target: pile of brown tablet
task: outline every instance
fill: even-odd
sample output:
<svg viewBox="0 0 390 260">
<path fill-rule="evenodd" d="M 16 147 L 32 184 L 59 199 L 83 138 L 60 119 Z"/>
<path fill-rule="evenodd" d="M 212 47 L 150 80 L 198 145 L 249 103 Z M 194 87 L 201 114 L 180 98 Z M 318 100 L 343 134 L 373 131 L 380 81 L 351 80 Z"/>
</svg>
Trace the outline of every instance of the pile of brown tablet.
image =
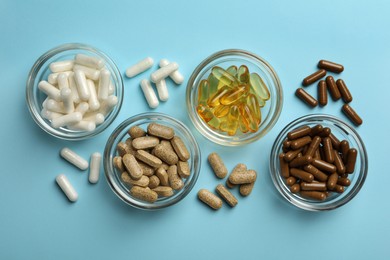
<svg viewBox="0 0 390 260">
<path fill-rule="evenodd" d="M 327 105 L 328 101 L 327 90 L 328 90 L 333 100 L 336 101 L 342 98 L 345 103 L 342 107 L 342 110 L 352 122 L 356 125 L 361 125 L 363 122 L 359 115 L 355 111 L 349 104 L 353 99 L 351 94 L 348 88 L 343 80 L 339 79 L 335 80 L 332 76 L 327 76 L 325 80 L 320 80 L 320 79 L 326 76 L 327 71 L 336 73 L 340 73 L 344 70 L 344 66 L 333 62 L 324 60 L 320 60 L 318 64 L 319 70 L 305 78 L 302 83 L 303 86 L 308 86 L 319 80 L 318 89 L 318 101 L 312 96 L 308 93 L 302 88 L 298 88 L 295 93 L 298 97 L 311 107 L 315 107 L 319 104 L 321 106 Z"/>
</svg>

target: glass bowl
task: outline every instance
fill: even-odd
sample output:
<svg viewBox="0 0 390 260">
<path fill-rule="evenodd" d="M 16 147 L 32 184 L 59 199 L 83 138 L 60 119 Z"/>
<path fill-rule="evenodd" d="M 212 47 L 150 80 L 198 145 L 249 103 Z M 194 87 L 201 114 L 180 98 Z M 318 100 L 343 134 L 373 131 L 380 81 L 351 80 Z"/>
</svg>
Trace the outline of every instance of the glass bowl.
<svg viewBox="0 0 390 260">
<path fill-rule="evenodd" d="M 254 54 L 244 50 L 234 49 L 223 50 L 213 54 L 200 63 L 193 72 L 188 82 L 186 93 L 187 110 L 191 120 L 199 132 L 208 139 L 218 144 L 226 146 L 237 146 L 247 144 L 255 141 L 266 135 L 270 131 L 277 121 L 281 112 L 283 103 L 283 93 L 281 83 L 278 76 L 269 63 L 262 58 Z M 237 65 L 235 66 L 246 65 L 250 73 L 255 72 L 262 78 L 268 87 L 271 97 L 261 109 L 262 117 L 262 121 L 257 132 L 251 133 L 242 133 L 238 131 L 236 135 L 230 136 L 223 132 L 211 128 L 201 119 L 196 110 L 198 103 L 197 99 L 198 93 L 198 87 L 201 80 L 206 79 L 215 65 L 225 69 L 232 65 Z"/>
<path fill-rule="evenodd" d="M 136 208 L 148 210 L 161 209 L 175 204 L 184 199 L 194 186 L 199 176 L 201 164 L 201 153 L 198 144 L 196 140 L 188 128 L 180 121 L 162 113 L 156 113 L 148 112 L 131 117 L 124 121 L 116 128 L 110 136 L 105 146 L 103 163 L 104 165 L 105 175 L 109 185 L 115 194 L 124 202 Z M 145 130 L 148 124 L 153 122 L 173 128 L 175 132 L 175 134 L 181 138 L 187 147 L 190 153 L 189 163 L 191 171 L 190 177 L 184 180 L 184 187 L 178 191 L 174 191 L 174 196 L 160 198 L 155 202 L 153 203 L 142 201 L 131 196 L 129 192 L 130 186 L 122 182 L 120 177 L 121 173 L 113 166 L 113 159 L 117 154 L 116 148 L 118 143 L 125 140 L 129 137 L 127 133 L 128 129 L 133 126 L 139 126 Z"/>
<path fill-rule="evenodd" d="M 280 133 L 277 137 L 270 154 L 270 171 L 271 177 L 276 188 L 283 197 L 289 202 L 297 207 L 307 210 L 314 211 L 318 211 L 331 210 L 339 207 L 351 201 L 356 195 L 362 187 L 366 178 L 368 169 L 368 161 L 366 149 L 361 138 L 354 128 L 343 121 L 331 115 L 317 114 L 302 116 L 288 124 Z M 297 128 L 307 125 L 311 127 L 316 125 L 320 123 L 324 127 L 329 127 L 334 135 L 340 140 L 347 140 L 351 148 L 357 149 L 358 153 L 354 172 L 347 177 L 351 180 L 350 186 L 346 187 L 344 192 L 339 194 L 334 192 L 323 201 L 319 201 L 305 198 L 297 194 L 292 193 L 286 184 L 284 179 L 281 175 L 278 155 L 282 152 L 283 141 L 287 138 L 287 133 Z"/>
<path fill-rule="evenodd" d="M 27 82 L 26 93 L 26 100 L 30 113 L 32 117 L 39 127 L 49 134 L 58 138 L 68 140 L 79 140 L 88 138 L 97 135 L 107 128 L 114 120 L 119 112 L 122 104 L 123 96 L 123 82 L 120 71 L 110 57 L 103 52 L 91 46 L 78 43 L 71 43 L 61 45 L 50 50 L 43 54 L 34 64 L 29 73 Z M 114 108 L 105 118 L 104 122 L 96 127 L 93 131 L 79 131 L 67 129 L 65 126 L 57 129 L 52 127 L 49 120 L 44 118 L 41 116 L 42 104 L 46 97 L 46 96 L 38 87 L 38 83 L 42 80 L 47 80 L 48 76 L 51 72 L 49 66 L 52 62 L 70 59 L 74 59 L 75 55 L 80 53 L 101 58 L 105 61 L 105 66 L 111 73 L 111 80 L 113 85 L 114 91 L 113 95 L 117 96 L 118 102 Z"/>
</svg>

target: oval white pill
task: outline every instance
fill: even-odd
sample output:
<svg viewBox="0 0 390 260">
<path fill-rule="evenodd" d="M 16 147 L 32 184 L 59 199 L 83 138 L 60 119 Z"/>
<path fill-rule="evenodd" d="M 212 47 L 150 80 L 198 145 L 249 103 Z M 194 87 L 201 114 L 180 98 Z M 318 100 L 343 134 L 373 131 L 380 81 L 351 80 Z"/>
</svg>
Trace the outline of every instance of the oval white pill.
<svg viewBox="0 0 390 260">
<path fill-rule="evenodd" d="M 170 75 L 173 72 L 177 70 L 178 70 L 178 64 L 175 62 L 173 62 L 159 69 L 152 73 L 150 77 L 152 82 L 155 83 L 160 81 L 160 80 L 164 79 Z"/>
<path fill-rule="evenodd" d="M 54 73 L 68 71 L 72 70 L 74 64 L 74 60 L 62 60 L 64 61 L 52 62 L 49 66 L 50 70 Z"/>
<path fill-rule="evenodd" d="M 143 59 L 127 69 L 126 72 L 126 76 L 130 78 L 135 76 L 145 71 L 153 66 L 154 62 L 154 60 L 150 57 L 146 57 L 148 58 Z"/>
<path fill-rule="evenodd" d="M 76 202 L 78 198 L 78 194 L 68 179 L 64 174 L 61 174 L 56 177 L 56 181 L 59 186 L 67 197 L 71 202 Z"/>
<path fill-rule="evenodd" d="M 105 69 L 103 69 L 100 73 L 100 77 L 98 87 L 98 99 L 101 100 L 105 100 L 108 98 L 109 92 L 110 78 L 111 74 L 109 70 Z"/>
<path fill-rule="evenodd" d="M 43 92 L 49 97 L 57 101 L 61 101 L 61 99 L 60 90 L 58 89 L 54 86 L 48 82 L 43 80 L 38 83 L 38 88 Z"/>
<path fill-rule="evenodd" d="M 89 87 L 88 87 L 85 74 L 82 70 L 76 70 L 74 73 L 74 78 L 76 83 L 77 91 L 78 89 L 79 98 L 83 101 L 88 101 L 90 97 Z"/>
<path fill-rule="evenodd" d="M 60 90 L 61 98 L 63 102 L 63 106 L 65 111 L 65 113 L 70 113 L 74 111 L 74 107 L 73 98 L 70 88 L 66 87 L 65 87 Z"/>
<path fill-rule="evenodd" d="M 80 156 L 70 149 L 66 147 L 64 147 L 60 152 L 61 157 L 68 161 L 70 163 L 77 167 L 81 170 L 85 170 L 88 168 L 89 164 L 85 159 Z"/>
<path fill-rule="evenodd" d="M 79 103 L 75 109 L 75 112 L 80 112 L 83 116 L 89 109 L 89 104 L 86 102 L 82 102 L 80 103 Z"/>
<path fill-rule="evenodd" d="M 83 71 L 86 77 L 87 78 L 93 80 L 98 80 L 100 76 L 100 71 L 93 68 L 88 67 L 81 65 L 78 64 L 74 65 L 74 71 L 79 70 Z"/>
<path fill-rule="evenodd" d="M 146 100 L 150 108 L 156 108 L 159 104 L 159 102 L 155 93 L 153 89 L 149 80 L 145 79 L 141 81 L 141 84 L 140 84 Z"/>
<path fill-rule="evenodd" d="M 96 152 L 92 154 L 90 162 L 90 163 L 89 182 L 93 184 L 98 182 L 100 173 L 100 166 L 101 158 L 101 154 L 97 152 Z"/>
<path fill-rule="evenodd" d="M 96 124 L 94 122 L 85 120 L 81 120 L 81 121 L 77 123 L 72 125 L 67 125 L 68 129 L 72 130 L 81 131 L 92 131 L 96 129 Z"/>
<path fill-rule="evenodd" d="M 163 101 L 167 101 L 169 97 L 168 89 L 166 83 L 165 79 L 163 79 L 156 83 L 156 87 L 158 94 L 160 100 Z"/>
<path fill-rule="evenodd" d="M 179 85 L 183 83 L 184 81 L 184 76 L 178 71 L 180 70 L 175 70 L 177 71 L 172 72 L 169 76 L 175 83 Z M 161 59 L 158 66 L 163 67 L 169 64 L 170 63 L 169 60 L 165 59 Z"/>
<path fill-rule="evenodd" d="M 96 89 L 95 85 L 93 81 L 88 79 L 87 81 L 88 89 L 89 87 L 90 96 L 88 104 L 89 104 L 89 108 L 91 111 L 95 111 L 99 109 L 100 107 L 100 103 L 97 96 Z"/>
<path fill-rule="evenodd" d="M 63 114 L 66 114 L 65 108 L 61 102 L 58 102 L 52 99 L 50 99 L 46 102 L 45 106 L 48 111 L 55 112 Z"/>
<path fill-rule="evenodd" d="M 73 102 L 77 104 L 80 103 L 80 100 L 77 88 L 76 83 L 74 79 L 74 74 L 73 72 L 68 76 L 69 88 L 70 88 L 72 92 Z"/>
<path fill-rule="evenodd" d="M 75 63 L 79 64 L 92 68 L 100 69 L 104 67 L 105 63 L 106 62 L 102 59 L 98 57 L 89 56 L 84 54 L 77 54 L 75 58 Z"/>
<path fill-rule="evenodd" d="M 52 120 L 51 124 L 53 128 L 57 128 L 69 125 L 75 124 L 81 121 L 82 119 L 82 114 L 79 112 L 75 112 L 55 118 Z"/>
<path fill-rule="evenodd" d="M 108 97 L 106 101 L 102 102 L 101 106 L 99 110 L 99 113 L 104 114 L 102 115 L 107 116 L 113 109 L 117 104 L 118 102 L 118 98 L 116 96 L 112 95 Z"/>
</svg>

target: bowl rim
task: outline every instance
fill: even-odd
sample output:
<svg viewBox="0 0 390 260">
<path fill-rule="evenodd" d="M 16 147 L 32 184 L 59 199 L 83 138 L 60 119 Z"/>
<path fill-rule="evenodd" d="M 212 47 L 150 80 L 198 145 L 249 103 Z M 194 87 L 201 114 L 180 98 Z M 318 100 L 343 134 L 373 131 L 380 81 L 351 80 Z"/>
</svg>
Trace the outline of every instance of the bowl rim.
<svg viewBox="0 0 390 260">
<path fill-rule="evenodd" d="M 367 177 L 368 169 L 368 157 L 366 148 L 362 139 L 354 127 L 337 117 L 329 114 L 310 114 L 296 118 L 289 123 L 280 131 L 273 144 L 270 155 L 269 166 L 271 178 L 275 187 L 283 198 L 298 208 L 310 211 L 324 211 L 338 208 L 344 205 L 353 199 L 361 189 Z M 338 199 L 340 195 L 335 198 L 335 201 L 328 205 L 323 204 L 323 202 L 314 202 L 312 203 L 299 201 L 291 192 L 280 185 L 277 178 L 282 177 L 277 176 L 279 172 L 276 168 L 279 164 L 277 156 L 280 153 L 282 141 L 286 138 L 287 133 L 292 130 L 296 126 L 301 126 L 303 122 L 312 123 L 319 123 L 319 121 L 328 122 L 332 123 L 342 131 L 346 132 L 356 142 L 359 155 L 359 159 L 361 164 L 361 168 L 359 173 L 354 173 L 358 179 L 353 186 L 349 186 L 349 191 L 342 199 Z M 277 146 L 278 142 L 280 145 Z M 325 202 L 330 202 L 326 200 Z"/>
<path fill-rule="evenodd" d="M 195 185 L 200 174 L 201 166 L 201 152 L 197 140 L 187 126 L 181 121 L 166 114 L 158 112 L 145 112 L 130 117 L 126 119 L 116 127 L 110 135 L 106 143 L 103 155 L 103 163 L 106 180 L 114 194 L 128 205 L 138 209 L 147 210 L 159 210 L 176 204 L 188 195 Z M 191 167 L 191 178 L 187 185 L 180 191 L 181 193 L 177 196 L 167 200 L 165 204 L 155 204 L 142 201 L 132 198 L 131 195 L 123 191 L 120 184 L 113 176 L 115 173 L 110 172 L 113 167 L 112 162 L 112 158 L 117 155 L 111 154 L 112 147 L 116 145 L 115 141 L 121 134 L 125 136 L 124 132 L 132 125 L 137 122 L 149 118 L 160 118 L 165 120 L 161 122 L 168 122 L 168 126 L 173 126 L 180 129 L 180 131 L 185 133 L 191 140 L 182 140 L 186 143 L 190 142 L 193 146 L 190 150 L 194 149 L 194 154 L 190 154 L 194 161 Z"/>
<path fill-rule="evenodd" d="M 25 98 L 27 106 L 31 116 L 36 124 L 47 133 L 57 138 L 65 140 L 74 141 L 86 139 L 97 135 L 104 131 L 108 127 L 110 126 L 120 112 L 123 100 L 124 85 L 122 75 L 115 62 L 104 52 L 99 49 L 87 44 L 79 43 L 65 43 L 52 48 L 41 55 L 35 62 L 29 72 L 26 84 L 26 89 Z M 105 122 L 94 130 L 89 132 L 87 131 L 64 132 L 58 129 L 51 127 L 41 115 L 39 108 L 35 107 L 34 100 L 35 98 L 34 93 L 36 76 L 43 67 L 42 66 L 51 58 L 56 55 L 60 54 L 65 51 L 71 51 L 74 50 L 81 50 L 92 53 L 104 59 L 106 63 L 115 74 L 115 82 L 116 95 L 118 99 L 118 103 L 112 112 L 105 118 Z"/>
<path fill-rule="evenodd" d="M 217 144 L 225 146 L 239 146 L 248 144 L 258 140 L 264 136 L 274 127 L 280 116 L 283 106 L 283 88 L 280 80 L 274 68 L 263 58 L 251 52 L 240 49 L 223 49 L 225 50 L 218 51 L 210 55 L 201 62 L 193 71 L 188 81 L 186 91 L 186 96 L 187 112 L 193 125 L 205 138 Z M 193 110 L 193 105 L 192 92 L 196 90 L 198 86 L 194 85 L 198 76 L 207 65 L 213 61 L 228 56 L 241 56 L 241 58 L 246 58 L 254 61 L 258 68 L 260 64 L 265 69 L 269 78 L 273 83 L 276 95 L 280 98 L 275 99 L 275 105 L 270 109 L 274 109 L 273 113 L 274 113 L 268 123 L 262 131 L 259 131 L 246 135 L 244 139 L 238 140 L 223 134 L 214 131 L 207 127 L 203 121 L 201 121 Z"/>
</svg>

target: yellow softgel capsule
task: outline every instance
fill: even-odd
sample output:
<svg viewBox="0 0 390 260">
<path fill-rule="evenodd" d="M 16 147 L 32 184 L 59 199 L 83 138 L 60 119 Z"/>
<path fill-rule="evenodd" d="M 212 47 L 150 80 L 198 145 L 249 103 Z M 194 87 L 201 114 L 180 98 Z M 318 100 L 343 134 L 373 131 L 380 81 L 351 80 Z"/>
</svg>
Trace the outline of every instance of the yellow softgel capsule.
<svg viewBox="0 0 390 260">
<path fill-rule="evenodd" d="M 265 100 L 265 101 L 270 99 L 270 93 L 266 85 L 260 76 L 256 73 L 251 73 L 250 76 L 250 84 L 257 96 L 258 95 L 261 99 Z"/>
<path fill-rule="evenodd" d="M 208 99 L 209 99 L 210 93 L 209 94 L 210 88 L 209 83 L 208 81 L 203 79 L 199 84 L 198 89 L 198 104 L 206 104 Z"/>
<path fill-rule="evenodd" d="M 242 103 L 239 105 L 239 109 L 240 115 L 242 118 L 242 119 L 246 125 L 250 132 L 256 132 L 258 129 L 258 124 L 257 120 L 255 116 L 252 112 L 249 107 L 246 103 Z"/>
<path fill-rule="evenodd" d="M 215 107 L 220 105 L 220 98 L 226 94 L 231 88 L 227 86 L 223 86 L 222 88 L 218 90 L 215 94 L 208 99 L 207 105 L 210 107 Z"/>
<path fill-rule="evenodd" d="M 257 124 L 260 124 L 261 120 L 261 113 L 260 106 L 258 100 L 258 99 L 255 95 L 251 94 L 249 94 L 246 99 L 246 103 L 248 106 L 251 112 L 254 116 L 256 118 Z M 264 101 L 263 101 L 264 103 L 266 102 Z"/>
<path fill-rule="evenodd" d="M 247 133 L 249 131 L 248 127 L 247 127 L 245 122 L 244 121 L 243 117 L 241 116 L 240 115 L 239 122 L 239 128 L 242 133 Z"/>
<path fill-rule="evenodd" d="M 248 67 L 245 65 L 241 65 L 238 70 L 237 73 L 237 77 L 240 82 L 240 83 L 249 84 L 250 82 L 250 75 Z"/>
<path fill-rule="evenodd" d="M 228 105 L 232 104 L 241 98 L 248 94 L 250 86 L 246 84 L 241 84 L 243 85 L 240 85 L 231 89 L 222 96 L 221 95 L 220 102 L 223 105 Z"/>
<path fill-rule="evenodd" d="M 210 96 L 217 92 L 219 84 L 219 80 L 216 77 L 215 78 L 211 72 L 207 79 L 209 86 L 209 94 Z"/>
<path fill-rule="evenodd" d="M 215 117 L 220 118 L 225 116 L 229 113 L 230 107 L 231 106 L 220 105 L 216 107 L 213 112 Z"/>
<path fill-rule="evenodd" d="M 214 116 L 212 112 L 207 106 L 200 104 L 197 107 L 197 112 L 198 114 L 202 119 L 204 121 L 207 123 L 208 122 L 214 118 Z"/>
<path fill-rule="evenodd" d="M 216 66 L 212 68 L 212 72 L 213 76 L 219 80 L 222 83 L 227 86 L 234 86 L 238 84 L 238 83 L 237 79 L 221 67 Z"/>
<path fill-rule="evenodd" d="M 220 126 L 220 130 L 224 131 L 225 133 L 226 131 L 229 136 L 232 136 L 236 134 L 238 128 L 239 110 L 237 106 L 236 105 L 232 105 L 234 106 L 231 106 L 229 112 L 227 116 L 227 120 L 223 122 L 221 122 Z"/>
<path fill-rule="evenodd" d="M 208 125 L 211 129 L 218 130 L 220 126 L 220 122 L 219 118 L 214 117 L 208 122 L 207 123 Z"/>
<path fill-rule="evenodd" d="M 229 67 L 226 69 L 227 72 L 234 77 L 237 77 L 237 73 L 238 69 L 237 66 L 233 65 Z"/>
</svg>

